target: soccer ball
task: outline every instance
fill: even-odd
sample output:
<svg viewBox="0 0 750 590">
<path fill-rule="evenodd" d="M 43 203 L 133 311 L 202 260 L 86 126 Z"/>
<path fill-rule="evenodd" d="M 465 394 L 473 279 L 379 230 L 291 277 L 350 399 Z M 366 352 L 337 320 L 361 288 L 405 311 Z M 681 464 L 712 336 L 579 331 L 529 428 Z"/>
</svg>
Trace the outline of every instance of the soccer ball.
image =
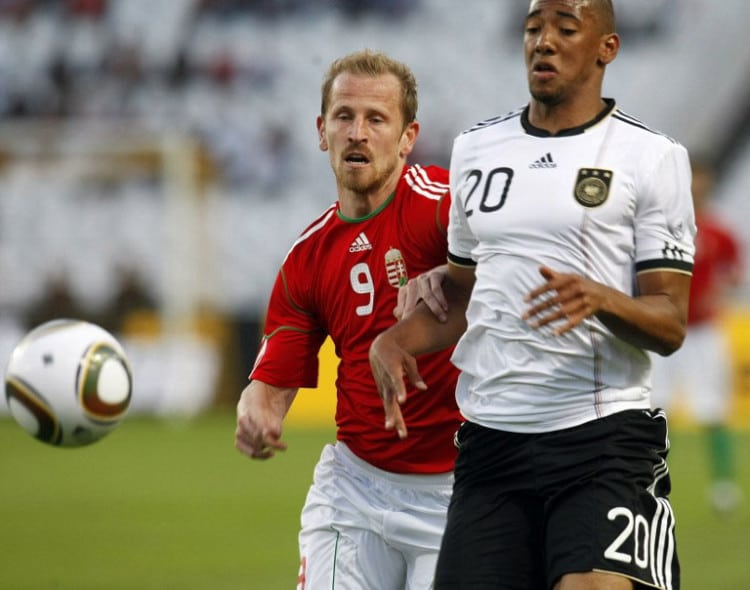
<svg viewBox="0 0 750 590">
<path fill-rule="evenodd" d="M 33 329 L 23 338 L 12 352 L 5 376 L 6 398 L 11 414 L 22 428 L 41 441 L 54 446 L 73 447 L 87 445 L 100 439 L 113 430 L 124 417 L 130 404 L 132 388 L 132 378 L 130 366 L 122 346 L 110 333 L 97 325 L 83 321 L 70 319 L 60 319 L 47 322 Z"/>
</svg>

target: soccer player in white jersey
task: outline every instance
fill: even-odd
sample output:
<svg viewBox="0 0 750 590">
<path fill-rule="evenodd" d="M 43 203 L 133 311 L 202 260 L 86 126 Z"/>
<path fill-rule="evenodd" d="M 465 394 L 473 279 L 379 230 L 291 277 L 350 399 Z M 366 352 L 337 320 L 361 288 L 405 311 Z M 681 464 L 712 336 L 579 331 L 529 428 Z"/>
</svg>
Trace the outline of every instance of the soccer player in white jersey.
<svg viewBox="0 0 750 590">
<path fill-rule="evenodd" d="M 601 94 L 605 67 L 614 60 L 620 47 L 611 0 L 531 0 L 525 23 L 524 50 L 531 99 L 525 108 L 475 125 L 455 139 L 450 168 L 452 202 L 449 230 L 449 255 L 441 289 L 447 305 L 437 316 L 422 304 L 372 342 L 370 360 L 386 412 L 386 426 L 408 438 L 408 423 L 401 411 L 410 405 L 403 378 L 422 388 L 431 384 L 420 376 L 416 355 L 457 343 L 452 359 L 460 370 L 456 399 L 467 420 L 458 432 L 454 490 L 436 572 L 435 589 L 591 590 L 679 589 L 679 575 L 666 455 L 669 447 L 665 414 L 651 410 L 649 350 L 667 356 L 680 347 L 685 335 L 695 233 L 687 150 L 629 116 Z"/>
<path fill-rule="evenodd" d="M 413 436 L 404 441 L 383 428 L 383 410 L 368 363 L 369 346 L 373 338 L 394 322 L 393 312 L 400 286 L 409 278 L 440 264 L 447 255 L 446 230 L 449 212 L 448 170 L 434 166 L 407 165 L 406 160 L 418 135 L 416 81 L 408 67 L 378 52 L 360 51 L 332 62 L 323 82 L 321 113 L 317 120 L 320 148 L 328 153 L 336 182 L 338 200 L 308 226 L 291 248 L 282 264 L 270 299 L 261 349 L 237 407 L 236 448 L 254 459 L 267 459 L 287 447 L 282 438 L 282 422 L 300 387 L 315 387 L 318 374 L 318 352 L 327 335 L 332 339 L 340 361 L 337 374 L 336 443 L 324 447 L 301 516 L 299 590 L 427 590 L 431 587 L 453 482 L 452 472 L 456 454 L 453 437 L 461 422 L 454 395 L 457 374 L 448 350 L 425 356 L 422 365 L 434 384 L 430 391 L 413 391 L 415 402 L 403 413 L 413 427 Z"/>
</svg>

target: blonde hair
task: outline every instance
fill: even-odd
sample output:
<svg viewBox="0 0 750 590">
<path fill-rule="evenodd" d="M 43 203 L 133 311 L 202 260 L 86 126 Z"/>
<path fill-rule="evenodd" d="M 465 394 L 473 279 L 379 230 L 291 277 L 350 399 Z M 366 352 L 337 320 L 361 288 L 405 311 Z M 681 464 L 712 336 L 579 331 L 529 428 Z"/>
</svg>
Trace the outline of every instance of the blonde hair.
<svg viewBox="0 0 750 590">
<path fill-rule="evenodd" d="M 405 125 L 415 121 L 418 107 L 417 86 L 416 79 L 410 68 L 401 62 L 393 59 L 381 52 L 366 49 L 349 54 L 333 61 L 325 75 L 321 90 L 322 99 L 321 104 L 321 115 L 325 117 L 329 103 L 331 88 L 336 78 L 343 73 L 349 73 L 358 75 L 377 76 L 388 74 L 394 75 L 399 81 L 402 91 L 401 108 Z"/>
</svg>

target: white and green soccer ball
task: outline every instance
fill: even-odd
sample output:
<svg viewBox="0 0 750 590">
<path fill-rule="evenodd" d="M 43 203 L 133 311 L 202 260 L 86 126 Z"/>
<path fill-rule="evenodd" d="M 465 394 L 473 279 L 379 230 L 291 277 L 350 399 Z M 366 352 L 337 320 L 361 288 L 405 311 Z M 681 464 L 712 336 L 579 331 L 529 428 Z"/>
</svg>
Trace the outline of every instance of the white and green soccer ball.
<svg viewBox="0 0 750 590">
<path fill-rule="evenodd" d="M 115 337 L 96 324 L 72 319 L 59 319 L 44 323 L 30 331 L 17 345 L 11 355 L 5 374 L 6 400 L 12 415 L 19 425 L 38 440 L 54 446 L 73 447 L 91 444 L 110 433 L 123 419 L 129 407 L 132 391 L 132 374 L 124 349 Z"/>
</svg>

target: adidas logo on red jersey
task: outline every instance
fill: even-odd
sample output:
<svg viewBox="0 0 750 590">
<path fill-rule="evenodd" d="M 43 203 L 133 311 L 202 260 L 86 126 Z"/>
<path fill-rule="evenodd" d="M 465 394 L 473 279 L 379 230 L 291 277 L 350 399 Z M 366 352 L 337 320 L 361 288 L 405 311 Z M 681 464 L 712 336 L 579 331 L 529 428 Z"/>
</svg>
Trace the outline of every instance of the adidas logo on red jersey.
<svg viewBox="0 0 750 590">
<path fill-rule="evenodd" d="M 357 237 L 352 243 L 349 248 L 349 253 L 359 252 L 367 250 L 372 250 L 372 245 L 363 231 Z"/>
</svg>

